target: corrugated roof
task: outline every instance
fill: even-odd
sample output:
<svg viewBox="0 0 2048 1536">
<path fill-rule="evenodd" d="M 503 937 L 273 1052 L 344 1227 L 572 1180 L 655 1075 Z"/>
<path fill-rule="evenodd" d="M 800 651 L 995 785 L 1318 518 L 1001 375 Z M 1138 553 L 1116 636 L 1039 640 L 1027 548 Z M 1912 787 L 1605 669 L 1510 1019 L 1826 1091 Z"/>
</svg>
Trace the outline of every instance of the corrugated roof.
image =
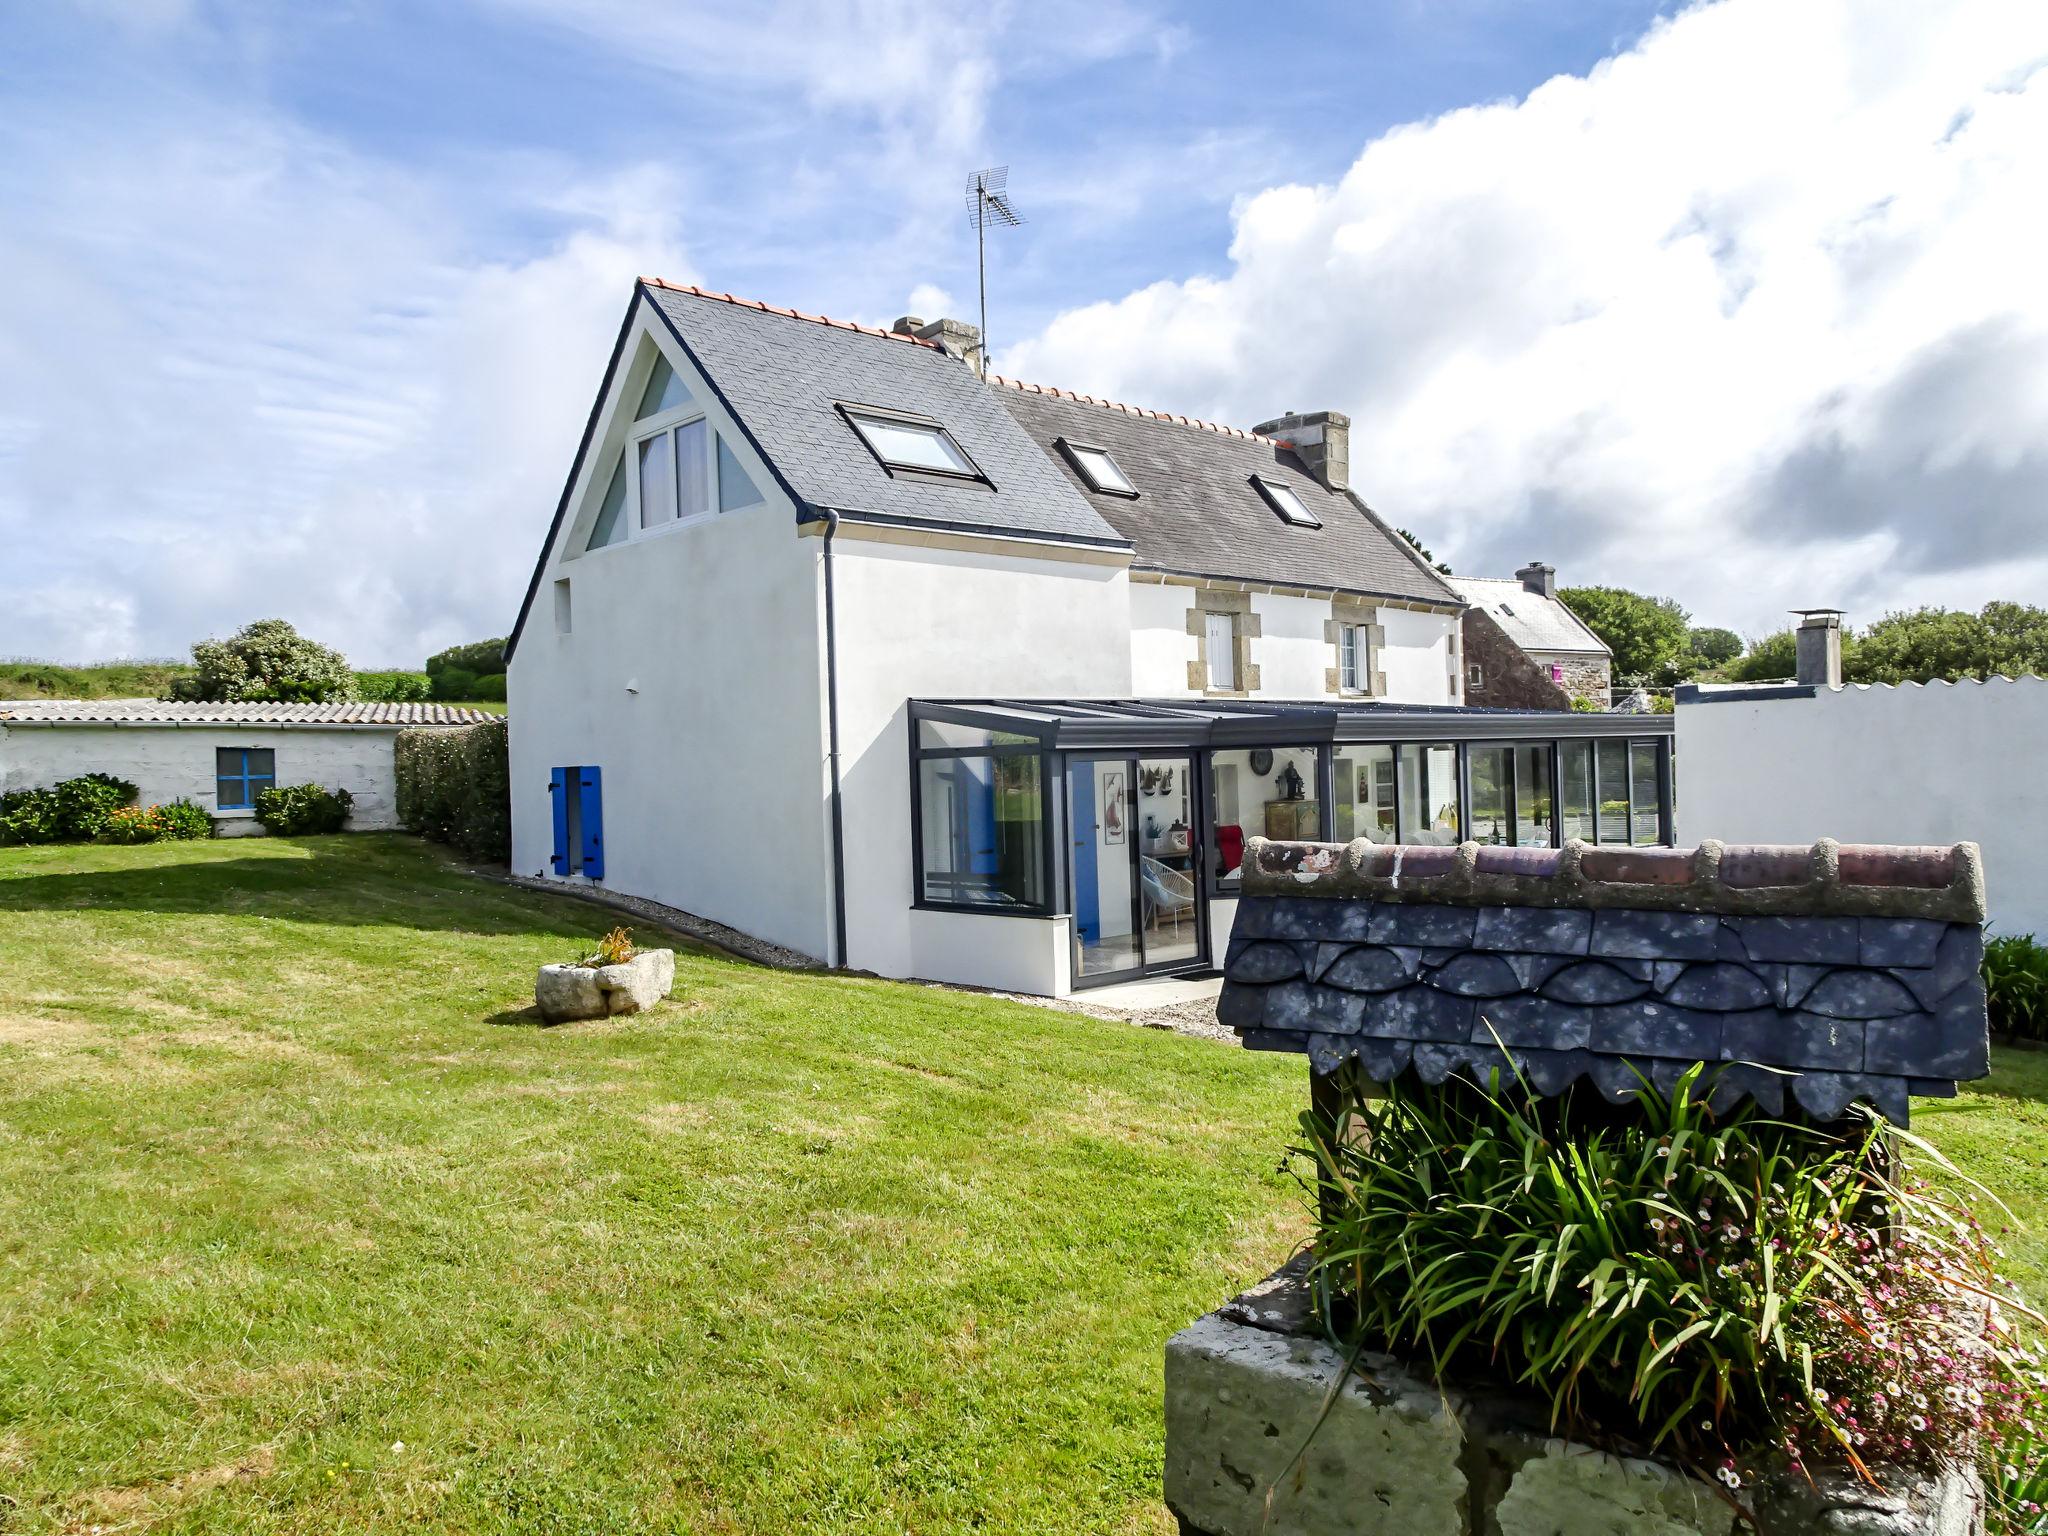
<svg viewBox="0 0 2048 1536">
<path fill-rule="evenodd" d="M 994 380 L 999 396 L 1073 488 L 1133 545 L 1135 566 L 1183 574 L 1372 594 L 1456 608 L 1464 600 L 1355 495 L 1327 490 L 1289 447 L 1247 432 L 1053 390 Z M 1091 490 L 1054 444 L 1061 438 L 1107 449 L 1140 494 L 1132 499 Z M 1281 520 L 1250 482 L 1254 474 L 1287 483 L 1322 522 L 1320 530 L 1290 525 Z"/>
<path fill-rule="evenodd" d="M 1124 541 L 1033 443 L 972 368 L 930 345 L 902 345 L 906 338 L 679 287 L 651 285 L 645 290 L 797 496 L 810 507 L 903 522 L 1122 547 Z M 889 473 L 837 409 L 842 404 L 871 406 L 927 417 L 943 425 L 991 484 Z"/>
<path fill-rule="evenodd" d="M 1609 655 L 1609 648 L 1558 598 L 1546 598 L 1525 588 L 1519 580 L 1452 576 L 1448 582 L 1471 603 L 1487 612 L 1518 647 L 1525 651 L 1576 652 Z"/>
<path fill-rule="evenodd" d="M 121 725 L 161 726 L 232 725 L 279 727 L 359 726 L 459 726 L 505 718 L 487 711 L 443 704 L 352 701 L 329 703 L 219 702 L 181 702 L 133 699 L 125 700 L 46 700 L 0 701 L 0 726 Z"/>
</svg>

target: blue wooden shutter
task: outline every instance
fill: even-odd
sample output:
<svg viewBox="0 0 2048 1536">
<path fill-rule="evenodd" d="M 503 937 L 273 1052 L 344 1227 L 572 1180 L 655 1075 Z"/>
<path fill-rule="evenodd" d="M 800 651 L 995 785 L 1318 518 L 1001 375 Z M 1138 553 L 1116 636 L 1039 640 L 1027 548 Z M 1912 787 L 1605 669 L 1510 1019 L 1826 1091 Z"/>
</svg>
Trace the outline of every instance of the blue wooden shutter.
<svg viewBox="0 0 2048 1536">
<path fill-rule="evenodd" d="M 604 878 L 601 782 L 600 769 L 594 766 L 586 766 L 577 770 L 580 807 L 583 874 L 595 880 Z"/>
<path fill-rule="evenodd" d="M 552 769 L 550 786 L 552 809 L 553 841 L 552 867 L 557 876 L 569 873 L 568 820 L 568 769 L 558 767 Z"/>
</svg>

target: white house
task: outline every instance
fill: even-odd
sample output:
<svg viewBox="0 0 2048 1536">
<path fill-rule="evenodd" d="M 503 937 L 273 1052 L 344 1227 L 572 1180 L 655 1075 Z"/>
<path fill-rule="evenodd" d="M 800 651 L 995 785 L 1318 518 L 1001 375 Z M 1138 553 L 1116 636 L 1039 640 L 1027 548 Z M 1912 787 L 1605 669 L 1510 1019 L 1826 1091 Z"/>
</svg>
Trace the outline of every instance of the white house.
<svg viewBox="0 0 2048 1536">
<path fill-rule="evenodd" d="M 905 318 L 886 332 L 648 279 L 637 284 L 509 646 L 514 869 L 644 895 L 855 969 L 1057 995 L 1096 982 L 1209 966 L 1228 930 L 1244 840 L 1264 833 L 1449 843 L 1464 834 L 1546 844 L 1563 835 L 1658 842 L 1669 835 L 1669 720 L 1461 709 L 1460 596 L 1350 490 L 1348 420 L 1334 411 L 1282 416 L 1250 432 L 982 375 L 973 327 Z"/>
<path fill-rule="evenodd" d="M 143 700 L 69 701 L 0 701 L 0 789 L 11 791 L 48 786 L 97 771 L 137 784 L 141 806 L 188 799 L 211 813 L 218 836 L 262 832 L 254 812 L 254 798 L 263 788 L 312 782 L 351 792 L 351 830 L 395 828 L 394 743 L 401 728 L 474 724 L 497 718 L 485 712 L 436 704 L 355 702 L 330 704 L 196 703 Z"/>
</svg>

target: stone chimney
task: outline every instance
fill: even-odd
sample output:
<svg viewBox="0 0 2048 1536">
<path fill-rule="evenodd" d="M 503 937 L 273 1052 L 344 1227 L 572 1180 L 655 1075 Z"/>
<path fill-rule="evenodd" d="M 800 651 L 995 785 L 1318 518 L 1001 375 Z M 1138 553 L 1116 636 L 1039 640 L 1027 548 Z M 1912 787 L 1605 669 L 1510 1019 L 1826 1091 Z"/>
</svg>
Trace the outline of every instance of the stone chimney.
<svg viewBox="0 0 2048 1536">
<path fill-rule="evenodd" d="M 1349 483 L 1349 417 L 1340 412 L 1324 410 L 1305 413 L 1290 412 L 1252 428 L 1256 434 L 1276 439 L 1289 445 L 1323 484 L 1332 491 L 1345 491 Z"/>
<path fill-rule="evenodd" d="M 1548 599 L 1555 597 L 1555 567 L 1539 561 L 1534 561 L 1514 573 L 1526 591 Z"/>
<path fill-rule="evenodd" d="M 902 316 L 895 320 L 889 329 L 896 334 L 908 335 L 937 343 L 944 352 L 965 362 L 978 373 L 984 372 L 981 331 L 978 327 L 959 320 L 944 318 L 928 321 L 916 316 Z"/>
<path fill-rule="evenodd" d="M 1842 686 L 1841 611 L 1824 609 L 1820 610 L 1796 610 L 1803 619 L 1796 632 L 1796 680 L 1801 684 L 1835 687 Z"/>
</svg>

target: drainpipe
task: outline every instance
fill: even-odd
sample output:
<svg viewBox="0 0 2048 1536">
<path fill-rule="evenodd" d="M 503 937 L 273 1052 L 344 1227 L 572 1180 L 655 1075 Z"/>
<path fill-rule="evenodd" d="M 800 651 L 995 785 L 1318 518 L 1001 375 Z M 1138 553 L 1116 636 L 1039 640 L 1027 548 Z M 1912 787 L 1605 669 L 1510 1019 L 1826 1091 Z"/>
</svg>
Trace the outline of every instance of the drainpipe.
<svg viewBox="0 0 2048 1536">
<path fill-rule="evenodd" d="M 833 541 L 841 523 L 837 510 L 824 508 L 826 528 L 823 538 L 823 573 L 825 612 L 826 672 L 828 715 L 828 755 L 831 779 L 831 818 L 834 946 L 834 963 L 841 969 L 847 968 L 847 935 L 844 869 L 844 840 L 838 703 L 833 552 Z"/>
</svg>

